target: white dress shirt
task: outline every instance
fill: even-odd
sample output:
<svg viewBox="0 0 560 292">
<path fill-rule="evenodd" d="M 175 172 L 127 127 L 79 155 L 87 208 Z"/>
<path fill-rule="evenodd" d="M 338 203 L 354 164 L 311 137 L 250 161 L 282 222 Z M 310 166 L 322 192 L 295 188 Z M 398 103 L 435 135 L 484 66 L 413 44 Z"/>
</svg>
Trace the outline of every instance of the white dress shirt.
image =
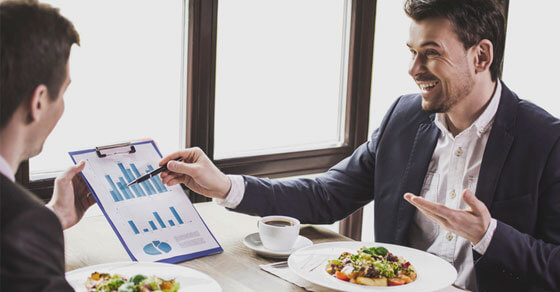
<svg viewBox="0 0 560 292">
<path fill-rule="evenodd" d="M 0 155 L 0 173 L 11 180 L 13 182 L 15 182 L 15 176 L 11 167 L 7 161 Z"/>
<path fill-rule="evenodd" d="M 445 114 L 437 113 L 434 122 L 441 132 L 431 159 L 420 195 L 428 200 L 442 204 L 450 208 L 464 210 L 470 208 L 462 199 L 463 190 L 468 189 L 475 193 L 483 156 L 495 115 L 497 111 L 501 95 L 501 84 L 497 80 L 497 85 L 491 100 L 485 110 L 471 126 L 454 137 L 448 130 Z M 410 243 L 412 247 L 427 251 L 440 257 L 454 265 L 458 272 L 458 277 L 455 284 L 459 286 L 475 292 L 478 291 L 471 247 L 481 254 L 484 254 L 490 242 L 497 224 L 496 219 L 491 219 L 490 226 L 482 240 L 473 246 L 468 240 L 446 230 L 421 212 L 416 212 L 411 229 Z"/>
<path fill-rule="evenodd" d="M 463 189 L 469 189 L 475 193 L 482 159 L 492 125 L 501 97 L 501 84 L 498 79 L 495 90 L 490 102 L 485 110 L 471 126 L 454 137 L 447 128 L 445 114 L 437 113 L 435 123 L 441 132 L 431 159 L 420 195 L 428 200 L 439 203 L 454 209 L 469 209 L 468 205 L 462 200 Z M 490 225 L 485 235 L 476 245 L 472 245 L 468 240 L 445 230 L 435 222 L 418 211 L 415 215 L 411 229 L 410 243 L 412 247 L 427 251 L 440 257 L 454 265 L 458 272 L 458 277 L 455 284 L 474 292 L 478 291 L 471 248 L 480 254 L 484 254 L 490 243 L 497 224 L 496 220 L 492 218 Z M 243 198 L 245 187 L 243 176 L 237 175 L 228 175 L 232 182 L 232 187 L 225 199 L 214 199 L 218 204 L 230 208 L 236 208 Z"/>
</svg>

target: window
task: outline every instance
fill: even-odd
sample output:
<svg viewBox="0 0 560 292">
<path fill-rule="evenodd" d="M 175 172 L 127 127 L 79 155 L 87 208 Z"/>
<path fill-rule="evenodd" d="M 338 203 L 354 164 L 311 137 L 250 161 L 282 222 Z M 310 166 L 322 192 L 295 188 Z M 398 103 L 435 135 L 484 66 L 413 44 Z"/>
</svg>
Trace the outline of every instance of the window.
<svg viewBox="0 0 560 292">
<path fill-rule="evenodd" d="M 43 154 L 20 167 L 17 178 L 45 200 L 52 194 L 53 179 L 33 180 L 48 177 L 70 164 L 66 151 L 75 149 L 145 137 L 155 138 L 164 154 L 182 147 L 198 146 L 203 149 L 225 173 L 237 173 L 273 177 L 283 177 L 322 172 L 352 153 L 355 148 L 366 140 L 370 93 L 375 1 L 357 0 L 250 1 L 246 0 L 132 1 L 51 1 L 45 1 L 61 8 L 61 13 L 74 22 L 82 37 L 82 46 L 75 49 L 71 58 L 72 83 L 66 95 L 67 111 L 45 146 Z M 284 136 L 262 135 L 253 141 L 254 133 L 244 134 L 245 127 L 259 125 L 259 132 L 284 131 Z M 228 117 L 234 105 L 240 117 Z M 191 201 L 196 202 L 206 200 L 192 194 Z M 230 131 L 240 135 L 232 138 Z M 290 100 L 281 104 L 278 99 Z M 280 109 L 286 102 L 289 108 Z"/>
<path fill-rule="evenodd" d="M 214 158 L 220 159 L 338 147 L 344 143 L 344 132 L 350 9 L 348 0 L 280 0 L 272 1 L 250 0 L 220 1 L 218 8 Z"/>
<path fill-rule="evenodd" d="M 70 59 L 70 74 L 72 82 L 65 95 L 66 110 L 58 124 L 48 138 L 41 154 L 29 160 L 29 177 L 31 182 L 51 178 L 72 164 L 68 155 L 69 151 L 145 138 L 154 138 L 163 154 L 184 147 L 185 135 L 185 77 L 183 61 L 185 55 L 185 2 L 180 0 L 166 1 L 109 0 L 85 1 L 62 1 L 50 0 L 45 2 L 59 8 L 64 16 L 73 22 L 81 38 L 81 46 L 73 46 Z M 128 13 L 133 5 L 135 13 Z"/>
<path fill-rule="evenodd" d="M 355 147 L 365 141 L 367 133 L 367 120 L 371 71 L 371 48 L 373 41 L 373 18 L 376 6 L 370 1 L 322 1 L 308 0 L 296 2 L 284 1 L 203 1 L 191 0 L 191 15 L 189 61 L 189 82 L 192 86 L 188 96 L 190 130 L 187 134 L 187 145 L 202 147 L 223 172 L 273 177 L 281 177 L 322 172 L 352 153 Z M 282 115 L 277 98 L 283 99 L 290 108 Z M 290 125 L 290 119 L 296 119 L 299 126 Z M 309 53 L 325 46 L 323 52 Z M 321 71 L 315 67 L 321 62 Z"/>
</svg>

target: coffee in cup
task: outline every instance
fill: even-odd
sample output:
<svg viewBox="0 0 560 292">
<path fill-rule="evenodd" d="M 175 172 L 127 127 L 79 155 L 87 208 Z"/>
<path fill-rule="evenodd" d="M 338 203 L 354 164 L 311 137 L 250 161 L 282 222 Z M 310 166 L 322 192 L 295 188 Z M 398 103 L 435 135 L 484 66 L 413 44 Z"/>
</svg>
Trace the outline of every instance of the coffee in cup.
<svg viewBox="0 0 560 292">
<path fill-rule="evenodd" d="M 270 250 L 277 251 L 288 251 L 292 249 L 299 235 L 300 223 L 298 219 L 286 216 L 267 216 L 260 219 L 257 223 L 259 230 L 260 239 L 264 247 Z"/>
</svg>

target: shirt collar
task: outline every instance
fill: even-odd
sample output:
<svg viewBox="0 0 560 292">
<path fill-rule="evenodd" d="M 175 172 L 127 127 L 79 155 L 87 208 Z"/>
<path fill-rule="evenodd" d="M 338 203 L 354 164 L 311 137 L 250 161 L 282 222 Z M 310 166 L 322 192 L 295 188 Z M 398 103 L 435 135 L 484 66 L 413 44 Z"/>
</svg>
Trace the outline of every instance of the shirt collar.
<svg viewBox="0 0 560 292">
<path fill-rule="evenodd" d="M 479 138 L 485 133 L 487 132 L 491 125 L 498 108 L 501 97 L 501 92 L 502 86 L 500 80 L 497 80 L 497 84 L 493 95 L 490 102 L 484 111 L 466 131 L 472 129 L 476 129 L 476 132 Z M 444 133 L 449 133 L 444 113 L 436 113 L 435 122 L 436 126 Z"/>
<path fill-rule="evenodd" d="M 13 182 L 15 182 L 15 177 L 13 171 L 7 161 L 0 155 L 0 173 L 8 178 Z"/>
</svg>

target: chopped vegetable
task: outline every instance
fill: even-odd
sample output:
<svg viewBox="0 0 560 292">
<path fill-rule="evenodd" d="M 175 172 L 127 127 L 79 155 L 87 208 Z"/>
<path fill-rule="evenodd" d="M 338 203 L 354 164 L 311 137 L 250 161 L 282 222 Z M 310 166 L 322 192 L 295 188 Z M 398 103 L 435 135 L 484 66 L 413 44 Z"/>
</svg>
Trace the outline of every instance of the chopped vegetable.
<svg viewBox="0 0 560 292">
<path fill-rule="evenodd" d="M 85 286 L 88 292 L 150 292 L 154 291 L 161 292 L 177 292 L 181 286 L 173 279 L 169 280 L 165 280 L 156 276 L 151 276 L 147 277 L 143 275 L 136 275 L 128 279 L 120 275 L 115 274 L 113 275 L 95 272 L 86 280 Z"/>
<path fill-rule="evenodd" d="M 404 285 L 413 282 L 416 278 L 416 271 L 412 265 L 401 257 L 396 256 L 391 253 L 384 247 L 369 247 L 371 248 L 362 247 L 355 255 L 348 252 L 343 252 L 337 259 L 329 260 L 325 271 L 338 279 L 352 283 L 369 286 L 391 286 Z"/>
</svg>

